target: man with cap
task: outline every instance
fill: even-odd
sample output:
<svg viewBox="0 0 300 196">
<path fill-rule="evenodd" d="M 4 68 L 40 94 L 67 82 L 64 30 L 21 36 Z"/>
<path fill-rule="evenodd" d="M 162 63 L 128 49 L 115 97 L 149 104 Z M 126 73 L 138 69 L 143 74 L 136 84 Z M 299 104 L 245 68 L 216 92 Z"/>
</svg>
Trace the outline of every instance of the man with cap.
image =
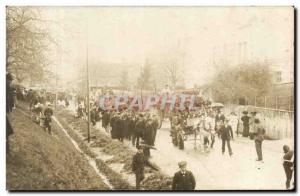
<svg viewBox="0 0 300 196">
<path fill-rule="evenodd" d="M 141 182 L 144 178 L 144 168 L 146 161 L 146 159 L 143 153 L 143 149 L 142 147 L 138 145 L 137 148 L 137 153 L 133 156 L 132 165 L 132 170 L 135 174 L 136 178 L 136 189 L 139 190 L 140 188 L 140 184 Z"/>
<path fill-rule="evenodd" d="M 247 111 L 243 111 L 243 115 L 241 119 L 241 120 L 243 123 L 243 131 L 242 136 L 244 137 L 248 137 L 249 135 L 249 122 L 250 118 L 247 116 L 248 112 Z"/>
<path fill-rule="evenodd" d="M 290 182 L 292 178 L 294 163 L 294 151 L 292 150 L 290 150 L 289 146 L 285 145 L 283 147 L 284 154 L 283 159 L 283 165 L 286 176 L 286 189 L 289 189 L 290 187 Z"/>
<path fill-rule="evenodd" d="M 172 189 L 173 190 L 194 190 L 196 185 L 195 179 L 191 171 L 186 170 L 187 161 L 182 161 L 178 163 L 180 170 L 181 171 L 176 172 L 173 178 Z"/>
</svg>

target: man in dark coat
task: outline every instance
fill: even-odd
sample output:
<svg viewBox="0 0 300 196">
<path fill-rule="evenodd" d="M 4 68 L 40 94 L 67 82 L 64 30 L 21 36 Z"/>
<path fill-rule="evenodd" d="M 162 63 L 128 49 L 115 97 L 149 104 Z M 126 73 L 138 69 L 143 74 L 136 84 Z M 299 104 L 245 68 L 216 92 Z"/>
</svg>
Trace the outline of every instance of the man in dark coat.
<svg viewBox="0 0 300 196">
<path fill-rule="evenodd" d="M 142 136 L 144 131 L 145 131 L 145 122 L 144 118 L 142 114 L 140 114 L 136 122 L 135 128 L 135 132 L 133 140 L 133 145 L 135 142 L 136 146 L 139 146 L 139 141 Z"/>
<path fill-rule="evenodd" d="M 53 115 L 53 111 L 51 107 L 50 108 L 50 104 L 48 104 L 46 108 L 45 108 L 43 113 L 44 113 L 45 118 L 44 125 L 44 130 L 46 131 L 48 128 L 48 133 L 51 134 L 51 121 L 52 123 L 51 116 Z"/>
<path fill-rule="evenodd" d="M 129 119 L 129 115 L 127 111 L 125 111 L 122 113 L 123 129 L 123 137 L 127 139 L 129 139 L 129 123 L 130 123 Z"/>
<path fill-rule="evenodd" d="M 233 140 L 233 134 L 232 127 L 228 124 L 229 120 L 227 118 L 225 121 L 225 124 L 221 126 L 220 131 L 222 142 L 222 154 L 226 153 L 225 152 L 225 145 L 227 142 L 227 145 L 230 157 L 233 154 L 232 151 L 230 144 L 231 137 Z"/>
<path fill-rule="evenodd" d="M 191 171 L 186 170 L 186 165 L 188 164 L 184 161 L 178 163 L 180 170 L 181 171 L 176 172 L 173 178 L 172 189 L 173 190 L 194 190 L 196 185 L 195 179 Z"/>
<path fill-rule="evenodd" d="M 286 189 L 289 189 L 290 187 L 290 182 L 292 178 L 294 163 L 294 151 L 290 149 L 287 145 L 284 145 L 283 148 L 284 153 L 283 160 L 283 165 L 286 176 Z"/>
<path fill-rule="evenodd" d="M 259 119 L 255 119 L 254 121 L 255 125 L 254 131 L 253 135 L 254 133 L 255 149 L 256 147 L 257 157 L 258 157 L 256 161 L 261 161 L 263 160 L 262 149 L 262 143 L 264 139 L 265 131 L 265 130 L 261 124 L 260 125 L 260 121 Z"/>
<path fill-rule="evenodd" d="M 116 122 L 116 132 L 117 136 L 116 136 L 119 141 L 123 142 L 124 136 L 124 121 L 122 117 L 122 113 L 120 111 L 117 115 Z"/>
<path fill-rule="evenodd" d="M 107 131 L 109 130 L 107 129 L 109 124 L 110 116 L 110 112 L 108 110 L 104 110 L 106 111 L 103 111 L 102 120 L 102 127 Z"/>
<path fill-rule="evenodd" d="M 242 136 L 244 137 L 248 137 L 249 135 L 249 123 L 250 117 L 247 116 L 248 112 L 246 111 L 244 111 L 243 114 L 244 114 L 241 119 L 243 123 L 243 131 Z"/>
<path fill-rule="evenodd" d="M 132 170 L 135 174 L 136 178 L 136 189 L 139 190 L 140 188 L 140 184 L 141 182 L 144 178 L 144 169 L 146 161 L 146 159 L 143 153 L 143 148 L 141 146 L 137 146 L 137 153 L 133 156 L 132 165 Z"/>
<path fill-rule="evenodd" d="M 136 121 L 136 117 L 134 113 L 131 113 L 129 118 L 129 122 L 128 129 L 131 141 L 133 146 L 136 144 L 134 144 L 135 142 L 135 129 Z"/>
<path fill-rule="evenodd" d="M 146 144 L 150 146 L 154 146 L 154 138 L 153 140 L 155 132 L 155 131 L 154 127 L 152 123 L 153 123 L 151 118 L 147 118 L 149 119 L 145 120 L 145 131 L 144 129 L 143 139 L 145 143 Z M 148 158 L 150 157 L 150 149 L 148 148 L 144 148 L 144 155 L 145 155 L 147 159 Z"/>
<path fill-rule="evenodd" d="M 117 137 L 117 128 L 116 124 L 117 120 L 117 113 L 115 112 L 113 112 L 111 116 L 110 122 L 111 128 L 111 137 L 112 139 L 116 139 Z"/>
</svg>

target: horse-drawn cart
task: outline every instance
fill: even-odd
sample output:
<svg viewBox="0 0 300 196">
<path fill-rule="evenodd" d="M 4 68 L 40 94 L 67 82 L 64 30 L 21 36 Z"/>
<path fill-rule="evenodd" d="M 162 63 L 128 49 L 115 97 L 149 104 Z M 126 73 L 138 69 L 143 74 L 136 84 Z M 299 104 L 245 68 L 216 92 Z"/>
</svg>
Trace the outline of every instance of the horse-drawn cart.
<svg viewBox="0 0 300 196">
<path fill-rule="evenodd" d="M 183 122 L 176 121 L 178 120 L 174 118 L 171 127 L 171 133 L 172 143 L 180 149 L 183 150 L 185 147 L 185 142 L 189 142 L 192 141 L 194 146 L 195 150 L 199 148 L 203 150 L 207 149 L 209 143 L 210 133 L 206 128 L 205 130 L 204 120 L 195 118 L 191 118 L 193 119 L 184 119 Z"/>
</svg>

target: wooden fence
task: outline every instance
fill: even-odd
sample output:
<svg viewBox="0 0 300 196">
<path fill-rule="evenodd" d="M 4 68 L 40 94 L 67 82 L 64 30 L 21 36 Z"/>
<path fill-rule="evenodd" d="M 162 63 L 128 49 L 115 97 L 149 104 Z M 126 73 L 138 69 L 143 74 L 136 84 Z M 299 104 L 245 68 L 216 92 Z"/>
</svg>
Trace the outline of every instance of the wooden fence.
<svg viewBox="0 0 300 196">
<path fill-rule="evenodd" d="M 294 111 L 284 110 L 275 109 L 267 108 L 250 106 L 257 112 L 257 118 L 261 119 L 262 124 L 265 128 L 266 132 L 266 136 L 271 139 L 278 139 L 293 138 L 294 136 Z M 225 114 L 228 114 L 233 111 L 237 114 L 239 121 L 238 131 L 241 133 L 243 128 L 241 118 L 243 114 L 241 113 L 246 110 L 250 107 L 248 106 L 230 105 L 226 105 L 224 109 Z"/>
</svg>

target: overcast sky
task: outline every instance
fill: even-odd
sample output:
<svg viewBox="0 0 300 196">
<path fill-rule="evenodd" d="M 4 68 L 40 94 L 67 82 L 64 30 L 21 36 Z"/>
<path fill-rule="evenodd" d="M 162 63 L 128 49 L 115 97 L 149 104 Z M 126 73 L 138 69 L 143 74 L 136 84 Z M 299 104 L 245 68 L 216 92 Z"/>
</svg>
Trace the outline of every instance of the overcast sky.
<svg viewBox="0 0 300 196">
<path fill-rule="evenodd" d="M 276 69 L 287 70 L 293 73 L 293 7 L 149 7 L 61 7 L 63 8 L 53 7 L 44 9 L 52 19 L 59 20 L 64 27 L 60 34 L 65 34 L 62 45 L 69 51 L 68 55 L 63 55 L 64 66 L 60 68 L 62 74 L 68 73 L 73 78 L 74 67 L 85 62 L 86 49 L 85 40 L 88 26 L 88 35 L 89 59 L 104 62 L 118 62 L 143 64 L 147 58 L 154 58 L 162 54 L 171 53 L 176 49 L 184 54 L 184 62 L 185 70 L 184 74 L 186 85 L 201 84 L 205 83 L 215 71 L 215 67 L 212 66 L 213 58 L 218 59 L 226 58 L 232 64 L 236 63 L 240 58 L 238 42 L 247 42 L 245 53 L 247 60 L 262 60 L 266 59 L 276 61 Z"/>
</svg>

